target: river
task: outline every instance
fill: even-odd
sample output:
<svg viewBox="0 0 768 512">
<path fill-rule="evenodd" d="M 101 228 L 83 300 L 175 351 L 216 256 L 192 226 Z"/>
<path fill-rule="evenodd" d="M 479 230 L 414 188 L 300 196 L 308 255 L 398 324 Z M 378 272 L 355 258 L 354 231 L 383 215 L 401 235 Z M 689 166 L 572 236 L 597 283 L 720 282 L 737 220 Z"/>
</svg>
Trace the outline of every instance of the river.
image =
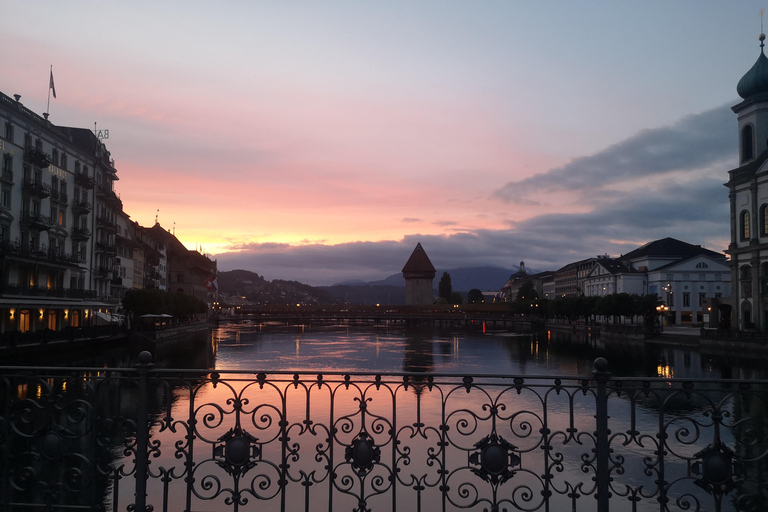
<svg viewBox="0 0 768 512">
<path fill-rule="evenodd" d="M 595 358 L 605 357 L 612 377 L 622 377 L 608 386 L 612 489 L 611 510 L 746 510 L 765 499 L 766 443 L 768 436 L 768 394 L 763 387 L 733 389 L 729 384 L 707 384 L 722 378 L 765 378 L 765 364 L 751 356 L 714 356 L 691 346 L 665 345 L 626 340 L 606 340 L 550 331 L 533 334 L 453 330 L 222 324 L 198 347 L 168 350 L 158 355 L 146 402 L 150 417 L 151 451 L 147 499 L 156 511 L 199 510 L 392 510 L 594 510 L 595 440 L 596 391 L 591 377 Z M 109 510 L 123 510 L 132 501 L 134 424 L 130 420 L 142 401 L 132 376 L 105 375 L 33 379 L 25 376 L 6 379 L 7 392 L 18 393 L 18 401 L 6 406 L 5 420 L 0 415 L 0 434 L 22 440 L 5 444 L 5 467 L 14 471 L 15 460 L 40 459 L 21 471 L 13 500 L 39 501 L 40 482 L 69 478 L 92 474 L 88 490 L 73 488 L 79 502 L 99 503 Z M 699 469 L 712 452 L 731 469 L 717 471 L 717 491 Z M 106 360 L 97 355 L 91 366 L 133 366 L 136 354 L 112 353 Z M 68 471 L 61 452 L 64 441 L 88 447 Z M 78 409 L 56 419 L 42 414 L 48 403 L 65 412 L 74 403 Z M 664 377 L 673 381 L 641 382 L 644 377 Z M 89 432 L 98 432 L 99 443 L 92 444 Z M 664 480 L 663 492 L 655 483 Z"/>
</svg>

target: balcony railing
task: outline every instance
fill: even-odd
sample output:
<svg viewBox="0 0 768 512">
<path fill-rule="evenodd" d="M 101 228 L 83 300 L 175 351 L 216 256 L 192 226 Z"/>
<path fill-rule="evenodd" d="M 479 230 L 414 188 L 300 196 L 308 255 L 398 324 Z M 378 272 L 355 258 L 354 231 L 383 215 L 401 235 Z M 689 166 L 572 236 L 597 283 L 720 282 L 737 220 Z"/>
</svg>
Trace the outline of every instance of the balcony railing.
<svg viewBox="0 0 768 512">
<path fill-rule="evenodd" d="M 35 214 L 23 213 L 21 219 L 21 223 L 27 226 L 31 229 L 38 230 L 48 230 L 54 225 L 50 218 L 39 214 Z"/>
<path fill-rule="evenodd" d="M 93 189 L 95 184 L 93 178 L 89 176 L 86 172 L 82 171 L 75 171 L 75 183 L 78 185 L 87 189 Z"/>
<path fill-rule="evenodd" d="M 42 199 L 46 198 L 50 196 L 52 191 L 50 185 L 44 183 L 40 181 L 28 179 L 23 182 L 22 189 L 25 192 L 31 195 Z"/>
<path fill-rule="evenodd" d="M 59 202 L 63 204 L 68 204 L 68 194 L 55 189 L 51 189 L 51 199 Z"/>
<path fill-rule="evenodd" d="M 379 374 L 278 372 L 268 373 L 153 369 L 149 353 L 141 353 L 139 365 L 130 369 L 0 367 L 0 508 L 171 510 L 402 510 L 550 510 L 763 510 L 768 494 L 764 481 L 768 455 L 768 382 L 692 379 L 612 378 L 603 359 L 596 360 L 593 375 L 568 377 L 520 376 L 466 376 L 405 373 Z"/>
<path fill-rule="evenodd" d="M 72 208 L 75 213 L 81 214 L 90 212 L 92 209 L 91 203 L 85 200 L 82 200 L 73 202 Z"/>
<path fill-rule="evenodd" d="M 52 263 L 68 265 L 77 265 L 83 262 L 75 255 L 57 250 L 50 247 L 44 247 L 36 248 L 16 242 L 11 243 L 4 242 L 0 244 L 0 256 L 18 256 L 32 259 L 40 261 L 47 261 Z"/>
<path fill-rule="evenodd" d="M 97 242 L 96 247 L 97 251 L 102 252 L 112 253 L 116 253 L 116 245 L 112 243 Z"/>
<path fill-rule="evenodd" d="M 0 173 L 0 179 L 4 182 L 12 185 L 14 182 L 13 183 L 14 175 L 13 170 L 9 168 L 4 168 L 3 167 L 1 175 Z"/>
<path fill-rule="evenodd" d="M 112 222 L 108 219 L 104 217 L 97 217 L 97 226 L 105 229 L 109 231 L 113 232 L 117 230 L 116 224 Z"/>
<path fill-rule="evenodd" d="M 24 160 L 29 163 L 39 168 L 47 168 L 50 164 L 50 157 L 45 152 L 40 149 L 38 149 L 34 146 L 27 146 L 24 151 Z"/>
<path fill-rule="evenodd" d="M 85 228 L 73 228 L 71 232 L 71 236 L 73 240 L 86 240 L 91 237 L 91 233 L 89 229 Z"/>
</svg>

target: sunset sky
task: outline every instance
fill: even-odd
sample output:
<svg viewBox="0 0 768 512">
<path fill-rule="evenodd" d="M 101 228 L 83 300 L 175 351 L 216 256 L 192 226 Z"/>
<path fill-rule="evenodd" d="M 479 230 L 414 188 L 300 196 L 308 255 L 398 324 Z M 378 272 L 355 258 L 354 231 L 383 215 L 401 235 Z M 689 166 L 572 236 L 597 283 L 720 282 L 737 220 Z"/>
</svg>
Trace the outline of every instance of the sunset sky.
<svg viewBox="0 0 768 512">
<path fill-rule="evenodd" d="M 131 219 L 150 227 L 159 208 L 159 221 L 191 249 L 200 247 L 218 260 L 220 271 L 243 267 L 270 278 L 296 279 L 316 286 L 351 279 L 381 279 L 400 270 L 418 241 L 439 269 L 490 265 L 508 268 L 522 260 L 534 270 L 553 270 L 571 261 L 599 254 L 619 255 L 653 239 L 671 236 L 720 251 L 728 244 L 727 171 L 736 167 L 736 83 L 758 58 L 761 1 L 484 1 L 164 2 L 23 1 L 0 6 L 0 90 L 40 114 L 46 110 L 49 66 L 53 65 L 57 99 L 51 99 L 50 120 L 56 125 L 110 129 L 108 144 L 118 171 L 117 190 Z"/>
</svg>

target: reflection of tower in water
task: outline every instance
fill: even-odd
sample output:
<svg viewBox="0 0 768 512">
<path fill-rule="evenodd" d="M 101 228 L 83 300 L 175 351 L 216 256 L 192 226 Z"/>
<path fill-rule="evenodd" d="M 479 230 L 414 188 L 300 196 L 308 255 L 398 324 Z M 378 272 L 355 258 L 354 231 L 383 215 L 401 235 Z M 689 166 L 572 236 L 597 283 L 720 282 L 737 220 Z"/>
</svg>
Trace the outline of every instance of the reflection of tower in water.
<svg viewBox="0 0 768 512">
<path fill-rule="evenodd" d="M 424 373 L 432 373 L 434 369 L 433 342 L 432 338 L 417 334 L 412 334 L 405 337 L 405 342 L 403 362 L 403 371 L 407 372 Z M 425 379 L 418 378 L 409 380 L 413 388 L 414 392 L 419 395 L 425 386 Z"/>
</svg>

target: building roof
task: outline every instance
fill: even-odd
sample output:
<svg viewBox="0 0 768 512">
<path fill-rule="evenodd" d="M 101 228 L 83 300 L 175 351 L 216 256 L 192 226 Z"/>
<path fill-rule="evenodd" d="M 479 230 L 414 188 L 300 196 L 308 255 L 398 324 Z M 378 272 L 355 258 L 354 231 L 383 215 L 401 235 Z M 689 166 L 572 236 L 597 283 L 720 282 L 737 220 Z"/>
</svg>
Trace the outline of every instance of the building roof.
<svg viewBox="0 0 768 512">
<path fill-rule="evenodd" d="M 636 273 L 637 271 L 628 267 L 624 264 L 618 259 L 612 258 L 603 258 L 605 257 L 597 259 L 596 263 L 601 266 L 606 270 L 612 275 L 620 274 L 625 273 Z"/>
<path fill-rule="evenodd" d="M 418 243 L 402 270 L 403 273 L 428 273 L 430 272 L 434 274 L 436 270 L 420 243 Z"/>
<path fill-rule="evenodd" d="M 726 257 L 721 253 L 716 252 L 704 248 L 699 245 L 694 245 L 669 237 L 650 242 L 620 257 L 620 261 L 625 261 L 645 257 L 660 257 L 681 259 L 699 255 L 706 255 L 715 258 L 723 259 Z"/>
<path fill-rule="evenodd" d="M 763 51 L 765 35 L 760 33 L 760 55 L 755 63 L 740 80 L 737 85 L 737 92 L 741 98 L 746 99 L 762 93 L 768 93 L 768 57 L 765 56 Z"/>
</svg>

